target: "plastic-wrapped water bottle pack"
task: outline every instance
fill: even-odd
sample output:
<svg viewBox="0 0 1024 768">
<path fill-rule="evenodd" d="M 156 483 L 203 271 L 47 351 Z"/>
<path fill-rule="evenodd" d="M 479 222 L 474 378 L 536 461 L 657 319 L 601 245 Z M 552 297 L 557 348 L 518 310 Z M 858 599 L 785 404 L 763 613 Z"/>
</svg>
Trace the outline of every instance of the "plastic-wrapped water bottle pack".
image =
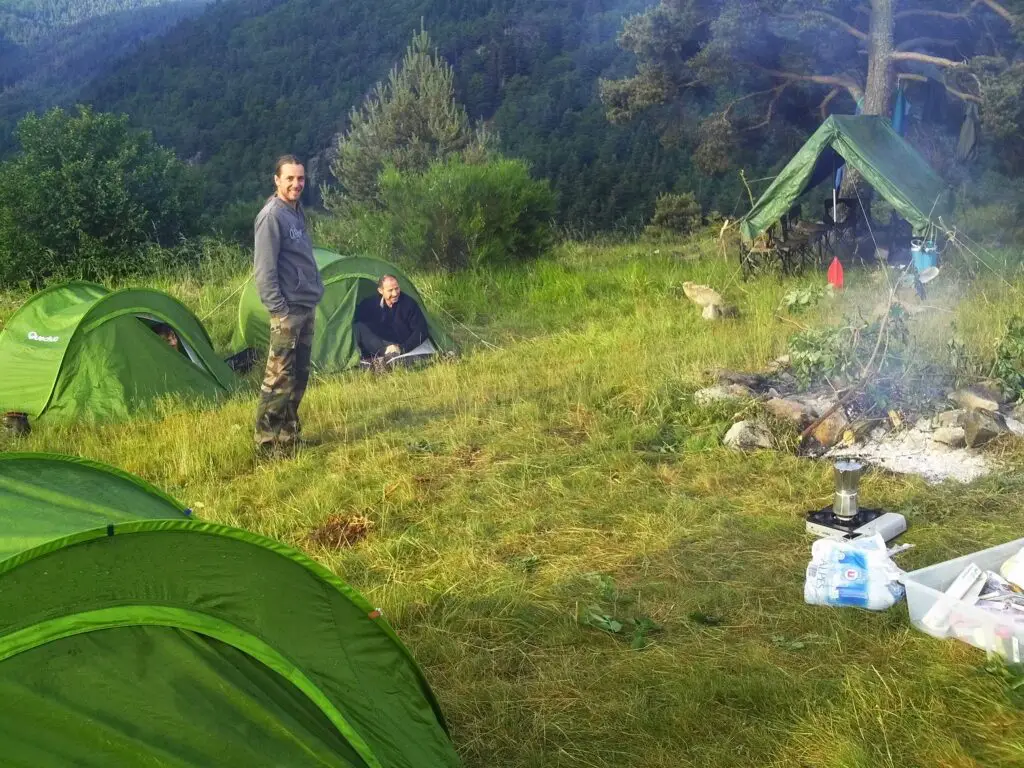
<svg viewBox="0 0 1024 768">
<path fill-rule="evenodd" d="M 807 568 L 804 590 L 804 599 L 808 604 L 860 608 L 879 611 L 889 609 L 904 597 L 904 587 L 899 581 L 903 573 L 888 555 L 886 543 L 880 534 L 869 537 L 861 537 L 851 540 L 820 539 L 812 544 L 812 558 Z"/>
</svg>

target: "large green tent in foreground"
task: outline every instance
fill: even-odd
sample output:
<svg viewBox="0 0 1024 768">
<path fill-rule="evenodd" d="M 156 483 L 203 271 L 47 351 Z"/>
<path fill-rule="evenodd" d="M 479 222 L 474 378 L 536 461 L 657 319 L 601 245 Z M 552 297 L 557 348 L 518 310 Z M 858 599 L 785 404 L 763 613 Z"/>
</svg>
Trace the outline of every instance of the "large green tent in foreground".
<svg viewBox="0 0 1024 768">
<path fill-rule="evenodd" d="M 0 336 L 0 411 L 14 411 L 54 420 L 94 420 L 126 417 L 156 398 L 167 396 L 214 398 L 232 390 L 239 383 L 233 371 L 215 354 L 204 326 L 184 305 L 163 292 L 146 289 L 111 291 L 100 285 L 80 281 L 51 286 L 32 297 L 13 315 Z M 151 329 L 156 322 L 170 326 L 179 339 L 179 349 L 174 349 Z"/>
<path fill-rule="evenodd" d="M 89 461 L 41 454 L 0 454 L 0 700 L 6 704 L 0 722 L 0 764 L 38 768 L 137 766 L 208 768 L 212 766 L 326 766 L 340 768 L 442 768 L 459 765 L 437 706 L 418 666 L 377 610 L 334 575 L 287 546 L 247 532 L 192 519 L 181 504 L 137 478 Z"/>
<path fill-rule="evenodd" d="M 423 311 L 434 347 L 441 352 L 454 351 L 454 345 L 450 337 L 429 313 L 413 283 L 401 270 L 386 261 L 364 256 L 344 256 L 318 247 L 314 252 L 325 286 L 324 296 L 317 308 L 312 356 L 312 367 L 322 373 L 341 371 L 359 365 L 360 354 L 354 337 L 353 324 L 358 303 L 376 293 L 378 280 L 387 273 L 395 276 L 403 293 L 414 299 Z M 233 342 L 236 349 L 251 348 L 266 350 L 269 345 L 269 314 L 260 301 L 254 282 L 249 282 L 244 288 L 239 302 L 238 323 Z"/>
<path fill-rule="evenodd" d="M 749 242 L 766 230 L 786 213 L 801 194 L 828 178 L 833 178 L 836 170 L 845 163 L 859 171 L 867 182 L 919 233 L 949 213 L 952 199 L 946 184 L 916 150 L 894 130 L 886 119 L 878 116 L 846 116 L 832 115 L 825 121 L 783 169 L 740 223 L 740 235 Z"/>
</svg>

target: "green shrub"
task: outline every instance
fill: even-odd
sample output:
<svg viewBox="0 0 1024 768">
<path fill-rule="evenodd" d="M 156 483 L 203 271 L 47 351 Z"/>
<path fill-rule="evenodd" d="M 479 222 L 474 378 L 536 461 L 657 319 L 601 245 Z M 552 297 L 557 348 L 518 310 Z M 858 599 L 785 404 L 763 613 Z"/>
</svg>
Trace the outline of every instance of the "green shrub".
<svg viewBox="0 0 1024 768">
<path fill-rule="evenodd" d="M 1024 241 L 1024 180 L 1007 177 L 993 171 L 984 171 L 975 181 L 960 187 L 955 221 L 960 229 L 966 231 L 973 240 L 989 245 L 1000 244 L 1018 244 Z"/>
<path fill-rule="evenodd" d="M 255 199 L 246 201 L 237 201 L 225 206 L 219 211 L 212 215 L 204 226 L 204 231 L 210 231 L 219 238 L 226 241 L 252 247 L 254 242 L 254 226 L 255 218 L 266 202 L 268 194 Z"/>
<path fill-rule="evenodd" d="M 553 242 L 552 218 L 557 200 L 546 181 L 532 180 L 523 161 L 499 158 L 484 164 L 468 164 L 457 157 L 433 163 L 424 173 L 401 172 L 393 168 L 385 169 L 379 180 L 382 209 L 378 211 L 366 206 L 353 208 L 342 223 L 319 227 L 317 236 L 329 235 L 333 244 L 352 250 L 367 252 L 413 266 L 449 270 L 506 264 L 535 258 L 548 250 Z"/>
<path fill-rule="evenodd" d="M 701 207 L 692 192 L 681 194 L 665 193 L 659 196 L 656 202 L 654 214 L 647 228 L 647 234 L 657 236 L 685 235 L 689 234 L 702 225 L 703 221 Z"/>
<path fill-rule="evenodd" d="M 157 145 L 149 134 L 130 129 L 126 117 L 97 113 L 81 106 L 76 116 L 56 108 L 42 116 L 31 115 L 22 120 L 17 130 L 22 152 L 0 167 L 0 281 L 37 283 L 50 276 L 114 277 L 140 271 L 140 251 L 151 245 L 172 246 L 199 231 L 198 215 L 202 205 L 195 176 L 172 152 Z"/>
<path fill-rule="evenodd" d="M 997 380 L 1001 382 L 1006 389 L 1013 392 L 1018 397 L 1024 390 L 1024 318 L 1017 316 L 1010 318 L 1005 332 L 997 346 L 993 368 L 993 373 Z"/>
</svg>

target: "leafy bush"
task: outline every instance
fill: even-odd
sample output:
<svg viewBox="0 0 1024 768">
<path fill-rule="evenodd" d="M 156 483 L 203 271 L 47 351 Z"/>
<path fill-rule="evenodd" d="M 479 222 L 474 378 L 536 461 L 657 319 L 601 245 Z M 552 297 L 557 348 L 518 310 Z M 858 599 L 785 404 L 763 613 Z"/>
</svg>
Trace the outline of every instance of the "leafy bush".
<svg viewBox="0 0 1024 768">
<path fill-rule="evenodd" d="M 266 202 L 268 196 L 262 196 L 250 201 L 237 201 L 224 207 L 210 219 L 203 229 L 212 232 L 223 240 L 252 247 L 254 240 L 254 226 L 255 218 Z M 311 214 L 307 209 L 307 219 Z"/>
<path fill-rule="evenodd" d="M 789 337 L 789 350 L 793 372 L 804 386 L 818 380 L 836 377 L 850 381 L 862 374 L 868 364 L 872 363 L 874 382 L 880 384 L 892 378 L 901 379 L 906 373 L 906 358 L 901 353 L 909 337 L 905 312 L 898 304 L 890 307 L 888 319 L 885 323 L 885 344 L 879 344 L 879 336 L 883 331 L 883 317 L 853 326 L 828 326 L 803 330 Z"/>
<path fill-rule="evenodd" d="M 996 349 L 993 374 L 997 380 L 1003 384 L 1005 388 L 1019 395 L 1024 391 L 1024 318 L 1017 316 L 1010 319 L 1007 328 Z"/>
<path fill-rule="evenodd" d="M 81 106 L 76 116 L 55 108 L 41 117 L 31 115 L 20 122 L 17 134 L 23 151 L 0 168 L 0 281 L 37 283 L 53 274 L 94 278 L 122 275 L 139 271 L 139 251 L 148 245 L 169 246 L 198 231 L 199 188 L 189 169 L 169 151 L 157 145 L 150 134 L 131 130 L 126 117 L 100 114 Z"/>
<path fill-rule="evenodd" d="M 826 294 L 826 289 L 819 286 L 811 286 L 807 287 L 794 289 L 786 293 L 782 299 L 781 306 L 788 310 L 791 314 L 799 314 L 815 306 Z"/>
<path fill-rule="evenodd" d="M 852 335 L 847 328 L 827 326 L 826 327 L 809 329 L 795 334 L 789 339 L 789 350 L 792 368 L 795 375 L 805 385 L 816 379 L 848 371 L 853 363 Z"/>
<path fill-rule="evenodd" d="M 981 173 L 978 178 L 962 186 L 957 199 L 958 207 L 956 221 L 959 227 L 965 230 L 971 238 L 988 245 L 1018 243 L 1024 240 L 1024 180 L 1008 177 L 994 171 L 988 170 Z"/>
<path fill-rule="evenodd" d="M 417 266 L 455 270 L 468 267 L 493 266 L 531 259 L 543 254 L 554 241 L 551 221 L 555 208 L 555 197 L 547 182 L 531 179 L 523 161 L 499 158 L 482 165 L 468 164 L 458 158 L 432 164 L 425 173 L 404 173 L 392 167 L 384 171 L 380 178 L 381 212 L 365 206 L 352 212 L 347 219 L 345 246 L 356 249 L 373 252 L 393 260 Z"/>
<path fill-rule="evenodd" d="M 658 236 L 688 234 L 702 225 L 702 209 L 692 192 L 681 194 L 666 193 L 659 196 L 656 202 L 654 214 L 647 228 L 647 234 Z"/>
</svg>

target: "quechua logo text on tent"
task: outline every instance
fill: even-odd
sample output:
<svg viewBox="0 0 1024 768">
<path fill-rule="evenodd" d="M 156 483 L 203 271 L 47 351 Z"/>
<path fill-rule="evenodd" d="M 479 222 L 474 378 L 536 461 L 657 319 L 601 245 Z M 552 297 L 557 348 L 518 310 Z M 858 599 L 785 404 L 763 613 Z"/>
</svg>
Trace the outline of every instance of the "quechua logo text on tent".
<svg viewBox="0 0 1024 768">
<path fill-rule="evenodd" d="M 26 335 L 29 340 L 37 341 L 47 343 L 55 343 L 59 342 L 59 336 L 46 336 L 38 334 L 36 331 L 31 331 Z"/>
</svg>

